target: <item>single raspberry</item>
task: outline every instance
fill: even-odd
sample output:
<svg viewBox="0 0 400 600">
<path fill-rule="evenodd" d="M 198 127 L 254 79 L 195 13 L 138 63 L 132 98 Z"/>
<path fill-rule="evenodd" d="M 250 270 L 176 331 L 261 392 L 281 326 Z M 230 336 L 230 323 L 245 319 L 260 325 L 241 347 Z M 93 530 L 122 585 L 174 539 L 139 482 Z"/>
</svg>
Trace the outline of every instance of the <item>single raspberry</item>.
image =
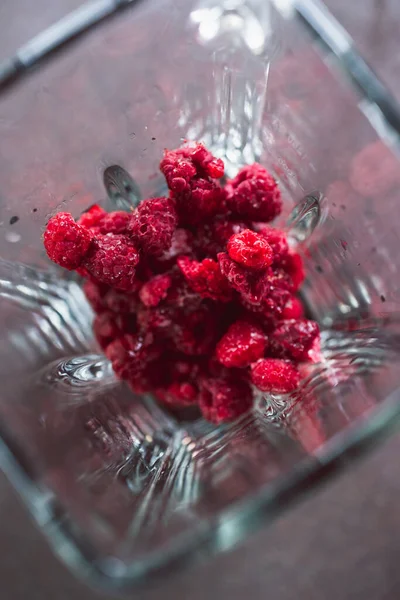
<svg viewBox="0 0 400 600">
<path fill-rule="evenodd" d="M 132 218 L 132 214 L 124 211 L 115 211 L 110 213 L 106 213 L 99 226 L 101 234 L 105 234 L 109 233 L 118 234 L 125 234 Z"/>
<path fill-rule="evenodd" d="M 295 296 L 292 296 L 288 301 L 285 306 L 282 313 L 282 319 L 301 319 L 304 315 L 304 309 L 301 300 Z"/>
<path fill-rule="evenodd" d="M 76 223 L 71 214 L 62 212 L 52 217 L 48 222 L 43 236 L 45 249 L 50 259 L 57 264 L 69 270 L 74 270 L 81 266 L 92 245 L 92 234 L 86 229 Z"/>
<path fill-rule="evenodd" d="M 239 368 L 248 366 L 253 362 L 263 357 L 267 342 L 266 336 L 261 328 L 247 321 L 237 321 L 231 325 L 227 332 L 218 343 L 216 349 L 216 356 L 220 363 L 227 367 L 237 367 Z"/>
<path fill-rule="evenodd" d="M 302 257 L 297 253 L 292 251 L 287 254 L 281 262 L 281 266 L 284 271 L 288 274 L 291 279 L 293 285 L 292 292 L 297 291 L 301 286 L 305 278 L 305 274 Z"/>
<path fill-rule="evenodd" d="M 152 334 L 142 335 L 133 335 L 125 334 L 112 342 L 107 346 L 106 353 L 107 358 L 111 361 L 114 371 L 119 378 L 128 380 L 139 376 L 144 370 L 147 364 L 158 357 L 160 353 L 159 349 L 155 346 Z"/>
<path fill-rule="evenodd" d="M 276 182 L 272 176 L 260 165 L 256 164 L 250 166 L 246 166 L 241 169 L 235 178 L 229 181 L 226 186 L 227 196 L 227 204 L 230 210 L 241 217 L 252 221 L 265 222 L 269 222 L 279 215 L 282 209 L 282 204 L 280 191 Z"/>
<path fill-rule="evenodd" d="M 309 352 L 312 347 L 315 340 L 319 338 L 319 325 L 314 321 L 303 319 L 291 319 L 280 322 L 275 330 L 271 339 L 270 350 L 277 356 L 283 358 L 290 358 L 297 361 L 307 361 Z"/>
<path fill-rule="evenodd" d="M 170 173 L 176 176 L 175 172 L 182 173 L 182 168 L 178 162 L 185 158 L 195 169 L 195 175 L 199 177 L 209 177 L 217 179 L 224 175 L 224 164 L 222 160 L 215 158 L 209 150 L 201 143 L 196 143 L 193 145 L 187 145 L 173 151 L 166 151 L 160 166 L 162 171 L 167 179 L 172 179 Z M 187 172 L 184 168 L 183 173 L 183 179 L 187 177 Z M 175 166 L 175 171 L 171 169 L 171 165 Z"/>
<path fill-rule="evenodd" d="M 158 275 L 154 277 L 145 283 L 142 287 L 139 293 L 140 299 L 146 307 L 153 307 L 158 305 L 162 300 L 166 298 L 168 291 L 172 284 L 172 280 L 170 276 L 166 274 L 162 275 Z"/>
<path fill-rule="evenodd" d="M 191 288 L 203 298 L 209 298 L 217 301 L 228 302 L 232 297 L 232 291 L 226 279 L 222 274 L 218 262 L 208 258 L 199 263 L 185 256 L 178 259 L 177 263 L 183 274 L 187 280 Z"/>
<path fill-rule="evenodd" d="M 174 382 L 165 389 L 157 389 L 156 394 L 157 398 L 166 405 L 180 407 L 189 406 L 197 403 L 198 395 L 198 389 L 194 384 L 187 382 Z"/>
<path fill-rule="evenodd" d="M 186 255 L 192 252 L 194 242 L 194 238 L 193 234 L 189 231 L 183 228 L 179 228 L 174 231 L 172 236 L 171 245 L 169 249 L 163 253 L 163 255 L 159 257 L 159 261 L 164 262 L 172 261 L 171 266 L 174 264 L 174 259 L 178 256 L 182 255 Z"/>
<path fill-rule="evenodd" d="M 266 358 L 258 361 L 251 366 L 251 379 L 254 385 L 263 392 L 270 392 L 279 394 L 283 394 L 293 392 L 298 386 L 300 382 L 300 373 L 291 361 L 271 358 Z"/>
<path fill-rule="evenodd" d="M 208 420 L 217 424 L 234 420 L 251 409 L 253 402 L 253 397 L 251 387 L 245 380 L 236 378 L 232 376 L 225 379 L 212 379 L 214 378 L 203 379 L 201 383 L 201 389 L 199 401 L 199 405 L 203 415 Z"/>
<path fill-rule="evenodd" d="M 273 253 L 273 258 L 272 265 L 280 265 L 281 261 L 286 257 L 289 251 L 287 236 L 285 232 L 270 226 L 263 225 L 261 229 L 259 230 L 259 234 L 264 237 L 272 249 Z"/>
<path fill-rule="evenodd" d="M 107 235 L 95 238 L 92 244 L 91 250 L 84 260 L 84 266 L 92 276 L 96 278 L 99 282 L 107 284 L 117 289 L 128 291 L 134 287 L 135 283 L 135 268 L 139 260 L 139 256 L 135 246 L 123 235 L 108 234 Z"/>
<path fill-rule="evenodd" d="M 159 256 L 168 251 L 171 246 L 173 234 L 177 224 L 177 217 L 174 200 L 163 197 L 158 198 L 152 198 L 141 202 L 131 218 L 128 229 L 135 243 L 142 249 L 145 254 Z"/>
<path fill-rule="evenodd" d="M 96 316 L 93 323 L 93 330 L 97 341 L 102 349 L 105 350 L 111 342 L 127 333 L 134 333 L 136 329 L 136 320 L 134 316 L 120 315 L 110 312 L 103 312 Z"/>
<path fill-rule="evenodd" d="M 163 158 L 160 163 L 160 169 L 166 180 L 168 187 L 172 192 L 181 193 L 190 190 L 189 182 L 197 175 L 197 171 L 191 160 L 178 151 L 171 151 L 165 150 Z"/>
<path fill-rule="evenodd" d="M 82 213 L 77 222 L 81 226 L 88 229 L 93 229 L 97 232 L 103 220 L 108 213 L 98 204 L 93 204 L 83 213 Z"/>
<path fill-rule="evenodd" d="M 245 267 L 258 270 L 264 269 L 272 264 L 273 256 L 273 250 L 266 240 L 259 234 L 248 229 L 232 236 L 229 240 L 227 246 L 228 253 L 231 259 Z"/>
<path fill-rule="evenodd" d="M 266 294 L 269 288 L 268 276 L 264 273 L 260 274 L 249 270 L 239 265 L 229 257 L 228 253 L 218 253 L 218 261 L 221 272 L 227 279 L 233 288 L 240 293 L 246 305 L 250 304 L 256 306 L 261 307 Z"/>
</svg>

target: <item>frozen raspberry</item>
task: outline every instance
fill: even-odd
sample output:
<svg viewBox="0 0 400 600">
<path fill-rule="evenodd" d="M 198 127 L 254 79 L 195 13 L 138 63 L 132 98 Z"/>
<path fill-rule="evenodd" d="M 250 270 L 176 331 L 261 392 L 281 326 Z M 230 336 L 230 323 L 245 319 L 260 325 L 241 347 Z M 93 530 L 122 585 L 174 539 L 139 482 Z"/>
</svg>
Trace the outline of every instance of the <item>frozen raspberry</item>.
<svg viewBox="0 0 400 600">
<path fill-rule="evenodd" d="M 239 368 L 248 366 L 253 362 L 263 357 L 267 342 L 266 336 L 261 328 L 247 321 L 236 321 L 218 343 L 216 349 L 216 356 L 220 363 L 227 367 L 237 367 Z"/>
<path fill-rule="evenodd" d="M 129 224 L 132 218 L 132 214 L 124 211 L 114 211 L 105 215 L 99 226 L 101 234 L 113 233 L 116 234 L 123 234 L 127 232 Z"/>
<path fill-rule="evenodd" d="M 187 257 L 180 257 L 177 261 L 178 265 L 189 284 L 192 289 L 202 297 L 224 302 L 228 302 L 232 296 L 232 291 L 226 279 L 222 274 L 218 262 L 208 258 L 200 262 L 194 261 Z"/>
<path fill-rule="evenodd" d="M 108 234 L 107 235 L 95 238 L 89 253 L 85 258 L 84 265 L 88 272 L 100 282 L 108 285 L 117 289 L 129 291 L 135 286 L 135 268 L 139 260 L 139 256 L 135 246 L 123 235 Z"/>
<path fill-rule="evenodd" d="M 354 190 L 364 197 L 378 197 L 388 193 L 394 187 L 399 185 L 400 179 L 398 163 L 391 151 L 381 141 L 377 141 L 366 146 L 354 157 L 350 165 L 349 176 L 349 180 Z"/>
<path fill-rule="evenodd" d="M 83 213 L 81 215 L 78 220 L 78 224 L 85 228 L 98 230 L 103 220 L 107 213 L 102 207 L 97 204 L 93 204 Z"/>
<path fill-rule="evenodd" d="M 173 179 L 176 177 L 181 177 L 187 181 L 195 176 L 202 177 L 209 177 L 218 179 L 224 176 L 224 164 L 222 160 L 215 158 L 209 150 L 201 143 L 197 143 L 193 145 L 188 145 L 173 151 L 165 151 L 163 160 L 161 162 L 160 167 L 167 180 L 169 188 L 173 190 Z M 188 168 L 187 163 L 195 168 L 194 172 Z"/>
<path fill-rule="evenodd" d="M 259 230 L 259 234 L 265 238 L 268 243 L 271 247 L 273 252 L 273 258 L 272 265 L 279 265 L 283 259 L 288 255 L 289 249 L 286 233 L 282 231 L 269 226 L 264 226 Z"/>
<path fill-rule="evenodd" d="M 171 330 L 174 321 L 176 317 L 176 311 L 170 307 L 166 306 L 148 308 L 143 306 L 138 307 L 137 316 L 138 326 L 142 332 L 155 332 L 158 334 L 164 334 Z"/>
<path fill-rule="evenodd" d="M 159 261 L 164 263 L 172 260 L 171 266 L 174 263 L 173 259 L 181 255 L 186 255 L 192 252 L 194 242 L 194 238 L 193 234 L 189 231 L 182 228 L 177 228 L 174 232 L 172 236 L 171 244 L 170 248 L 159 257 Z"/>
<path fill-rule="evenodd" d="M 241 169 L 235 178 L 229 181 L 226 186 L 227 196 L 227 203 L 230 210 L 241 217 L 252 221 L 265 222 L 269 222 L 279 215 L 282 209 L 282 204 L 280 192 L 277 184 L 273 177 L 260 165 L 256 164 L 250 166 L 246 166 Z"/>
<path fill-rule="evenodd" d="M 285 306 L 282 313 L 282 319 L 301 319 L 304 315 L 304 311 L 302 303 L 300 299 L 293 295 L 288 301 Z"/>
<path fill-rule="evenodd" d="M 186 147 L 184 149 L 196 167 L 197 173 L 200 177 L 205 175 L 217 179 L 223 177 L 224 173 L 224 164 L 222 160 L 214 157 L 203 144 L 198 143 L 193 147 Z"/>
<path fill-rule="evenodd" d="M 46 251 L 50 259 L 57 264 L 69 270 L 74 270 L 81 266 L 92 245 L 92 234 L 86 229 L 76 223 L 71 214 L 67 213 L 58 213 L 49 220 L 46 227 L 43 238 Z"/>
<path fill-rule="evenodd" d="M 260 274 L 256 272 L 252 272 L 238 264 L 230 258 L 228 254 L 224 253 L 218 253 L 218 260 L 222 274 L 225 276 L 233 288 L 240 293 L 244 301 L 245 305 L 249 304 L 261 307 L 262 303 L 269 288 L 268 276 L 264 273 Z"/>
<path fill-rule="evenodd" d="M 253 397 L 251 388 L 245 380 L 232 377 L 224 379 L 216 379 L 210 378 L 202 380 L 199 405 L 203 415 L 207 420 L 217 424 L 234 420 L 251 409 L 253 401 Z"/>
<path fill-rule="evenodd" d="M 303 261 L 301 257 L 298 253 L 291 251 L 281 262 L 281 266 L 284 271 L 288 274 L 291 279 L 293 286 L 293 292 L 298 290 L 301 286 L 305 278 L 305 274 L 303 265 Z"/>
<path fill-rule="evenodd" d="M 197 402 L 198 396 L 198 389 L 194 384 L 187 382 L 175 382 L 165 389 L 158 389 L 156 393 L 157 398 L 162 402 L 167 405 L 175 407 L 181 407 L 193 405 Z"/>
<path fill-rule="evenodd" d="M 126 315 L 117 315 L 111 312 L 103 312 L 96 316 L 93 323 L 93 330 L 97 341 L 102 349 L 105 350 L 111 342 L 127 333 L 133 333 L 136 329 L 136 320 L 132 315 L 129 319 Z"/>
<path fill-rule="evenodd" d="M 227 246 L 228 253 L 231 259 L 245 267 L 258 270 L 267 268 L 272 263 L 273 257 L 273 252 L 271 247 L 265 239 L 259 234 L 248 229 L 232 236 L 229 240 Z"/>
<path fill-rule="evenodd" d="M 190 190 L 189 182 L 197 175 L 197 171 L 191 160 L 178 151 L 171 151 L 165 150 L 163 158 L 160 163 L 160 169 L 166 180 L 168 187 L 172 192 L 181 193 Z"/>
<path fill-rule="evenodd" d="M 148 307 L 152 307 L 156 306 L 167 296 L 168 290 L 172 284 L 172 280 L 169 275 L 165 274 L 166 275 L 158 275 L 154 277 L 145 283 L 139 292 L 139 296 L 144 305 Z"/>
<path fill-rule="evenodd" d="M 128 380 L 138 376 L 143 372 L 147 364 L 156 358 L 160 353 L 154 343 L 152 334 L 143 335 L 132 335 L 126 334 L 110 343 L 107 347 L 106 352 L 107 358 L 111 361 L 114 371 L 119 378 Z"/>
<path fill-rule="evenodd" d="M 168 251 L 171 245 L 173 234 L 177 224 L 177 218 L 174 200 L 164 197 L 152 198 L 141 202 L 134 213 L 129 224 L 129 231 L 135 243 L 142 249 L 145 254 L 159 256 Z"/>
<path fill-rule="evenodd" d="M 99 313 L 107 309 L 104 299 L 106 294 L 110 288 L 106 285 L 89 281 L 85 281 L 83 286 L 83 290 L 89 303 L 95 312 Z"/>
<path fill-rule="evenodd" d="M 283 312 L 290 298 L 291 294 L 287 289 L 275 287 L 276 288 L 270 288 L 263 300 L 262 307 L 262 313 L 265 317 L 269 316 L 274 319 L 282 318 Z"/>
<path fill-rule="evenodd" d="M 271 339 L 271 344 L 270 348 L 274 355 L 283 358 L 290 358 L 297 361 L 307 361 L 309 352 L 313 345 L 315 339 L 319 338 L 319 328 L 317 323 L 313 321 L 305 319 L 291 319 L 289 320 L 281 321 L 275 330 Z"/>
<path fill-rule="evenodd" d="M 275 359 L 271 358 L 266 358 L 258 361 L 251 366 L 251 380 L 257 388 L 264 392 L 270 392 L 279 394 L 283 394 L 293 392 L 298 386 L 300 382 L 300 373 L 292 362 L 288 360 Z"/>
</svg>

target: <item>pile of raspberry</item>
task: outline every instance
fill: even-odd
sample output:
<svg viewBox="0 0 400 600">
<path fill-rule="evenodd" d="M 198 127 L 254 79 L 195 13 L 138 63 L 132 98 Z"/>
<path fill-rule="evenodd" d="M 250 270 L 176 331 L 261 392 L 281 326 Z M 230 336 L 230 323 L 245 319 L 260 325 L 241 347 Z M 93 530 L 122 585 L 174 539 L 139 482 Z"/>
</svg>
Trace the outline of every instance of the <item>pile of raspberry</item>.
<svg viewBox="0 0 400 600">
<path fill-rule="evenodd" d="M 247 165 L 223 185 L 224 165 L 200 143 L 165 152 L 160 167 L 169 189 L 169 196 L 145 199 L 132 213 L 119 211 L 108 213 L 98 205 L 91 206 L 77 221 L 68 213 L 59 213 L 50 219 L 44 234 L 44 244 L 49 257 L 57 264 L 77 272 L 85 279 L 84 291 L 96 314 L 93 326 L 95 337 L 112 364 L 116 375 L 127 382 L 135 393 L 151 393 L 161 403 L 173 409 L 197 405 L 205 418 L 215 423 L 231 421 L 251 408 L 255 391 L 283 394 L 293 392 L 299 385 L 302 365 L 315 359 L 318 354 L 319 332 L 317 323 L 304 318 L 302 305 L 296 294 L 305 277 L 301 257 L 289 247 L 286 233 L 267 224 L 280 214 L 282 207 L 281 194 L 273 177 L 259 164 Z"/>
</svg>

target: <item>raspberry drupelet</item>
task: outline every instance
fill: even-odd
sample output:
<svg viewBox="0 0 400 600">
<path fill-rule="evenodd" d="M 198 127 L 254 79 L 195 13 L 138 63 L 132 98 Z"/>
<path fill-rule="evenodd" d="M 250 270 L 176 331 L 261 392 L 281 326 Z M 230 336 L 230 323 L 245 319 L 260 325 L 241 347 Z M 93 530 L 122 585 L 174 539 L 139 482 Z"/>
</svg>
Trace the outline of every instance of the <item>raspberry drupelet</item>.
<svg viewBox="0 0 400 600">
<path fill-rule="evenodd" d="M 304 318 L 303 306 L 297 294 L 305 276 L 302 258 L 288 243 L 286 233 L 269 224 L 281 211 L 282 204 L 278 184 L 263 166 L 256 164 L 243 167 L 234 178 L 223 185 L 224 165 L 203 144 L 195 143 L 170 151 L 166 150 L 160 164 L 169 189 L 169 196 L 144 199 L 133 212 L 115 211 L 109 213 L 95 203 L 75 220 L 69 213 L 61 213 L 50 219 L 44 234 L 44 244 L 49 257 L 60 266 L 74 270 L 85 279 L 83 289 L 94 312 L 93 331 L 98 344 L 110 361 L 115 372 L 136 393 L 151 393 L 167 411 L 197 407 L 205 419 L 217 424 L 234 420 L 251 410 L 256 389 L 266 394 L 290 394 L 297 389 L 308 364 L 321 360 L 319 327 L 315 322 Z"/>
</svg>

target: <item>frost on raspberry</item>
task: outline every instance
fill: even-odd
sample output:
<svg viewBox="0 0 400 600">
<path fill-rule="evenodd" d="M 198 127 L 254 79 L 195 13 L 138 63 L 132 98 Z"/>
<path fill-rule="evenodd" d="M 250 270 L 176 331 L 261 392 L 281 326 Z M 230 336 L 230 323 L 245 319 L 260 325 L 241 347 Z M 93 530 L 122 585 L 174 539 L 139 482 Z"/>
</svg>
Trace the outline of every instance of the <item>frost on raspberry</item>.
<svg viewBox="0 0 400 600">
<path fill-rule="evenodd" d="M 257 360 L 263 357 L 267 342 L 266 336 L 261 328 L 254 324 L 244 320 L 233 323 L 226 333 L 218 343 L 216 349 L 216 356 L 220 363 L 227 367 L 238 367 L 236 368 L 246 367 Z"/>
<path fill-rule="evenodd" d="M 211 422 L 218 424 L 232 421 L 249 411 L 252 407 L 253 401 L 253 394 L 250 386 L 245 380 L 232 376 L 225 378 L 206 378 L 201 381 L 201 389 L 199 403 L 200 409 L 204 417 Z"/>
<path fill-rule="evenodd" d="M 195 178 L 190 183 L 189 189 L 186 189 L 182 192 L 173 192 L 173 196 L 176 200 L 180 223 L 186 226 L 196 226 L 205 221 L 211 220 L 214 216 L 223 210 L 225 199 L 225 190 L 212 180 L 204 178 Z"/>
<path fill-rule="evenodd" d="M 139 293 L 140 299 L 146 307 L 153 307 L 158 305 L 162 300 L 166 298 L 168 291 L 171 286 L 172 282 L 171 276 L 166 274 L 155 276 L 145 283 L 142 287 Z"/>
<path fill-rule="evenodd" d="M 161 256 L 170 249 L 174 232 L 177 225 L 177 217 L 174 199 L 169 198 L 160 197 L 158 198 L 153 198 L 142 201 L 136 209 L 129 224 L 128 230 L 135 244 L 142 249 L 145 254 L 157 256 Z"/>
<path fill-rule="evenodd" d="M 99 236 L 94 239 L 89 253 L 86 257 L 83 265 L 92 276 L 100 282 L 121 290 L 128 291 L 134 288 L 135 284 L 135 268 L 139 260 L 139 256 L 136 248 L 129 240 L 126 236 L 112 234 L 108 234 L 104 236 Z"/>
<path fill-rule="evenodd" d="M 93 237 L 91 232 L 83 227 L 76 223 L 71 214 L 67 213 L 58 213 L 49 220 L 46 227 L 43 238 L 46 251 L 50 259 L 57 264 L 69 270 L 75 270 L 81 266 L 91 247 Z"/>
<path fill-rule="evenodd" d="M 282 321 L 279 323 L 272 336 L 270 342 L 270 350 L 277 356 L 283 358 L 289 358 L 298 361 L 305 361 L 309 360 L 309 353 L 320 333 L 318 324 L 314 321 L 303 319 L 292 319 Z"/>
<path fill-rule="evenodd" d="M 203 298 L 209 298 L 216 301 L 227 302 L 232 298 L 232 291 L 226 279 L 221 272 L 219 264 L 212 259 L 207 258 L 200 262 L 192 260 L 188 257 L 180 257 L 177 261 L 178 266 L 187 280 L 191 288 Z"/>
<path fill-rule="evenodd" d="M 254 363 L 251 367 L 251 379 L 254 385 L 260 390 L 264 392 L 268 392 L 280 394 L 290 393 L 296 390 L 300 382 L 300 373 L 292 361 L 272 358 L 264 358 Z"/>
<path fill-rule="evenodd" d="M 265 238 L 259 234 L 248 229 L 233 235 L 229 240 L 227 246 L 228 253 L 231 259 L 245 267 L 258 270 L 266 268 L 272 264 L 273 258 L 273 250 Z"/>
<path fill-rule="evenodd" d="M 260 164 L 254 164 L 242 168 L 234 179 L 230 180 L 226 185 L 227 197 L 227 205 L 232 212 L 242 218 L 257 222 L 269 222 L 279 215 L 282 209 L 282 204 L 280 191 L 274 178 Z"/>
</svg>

